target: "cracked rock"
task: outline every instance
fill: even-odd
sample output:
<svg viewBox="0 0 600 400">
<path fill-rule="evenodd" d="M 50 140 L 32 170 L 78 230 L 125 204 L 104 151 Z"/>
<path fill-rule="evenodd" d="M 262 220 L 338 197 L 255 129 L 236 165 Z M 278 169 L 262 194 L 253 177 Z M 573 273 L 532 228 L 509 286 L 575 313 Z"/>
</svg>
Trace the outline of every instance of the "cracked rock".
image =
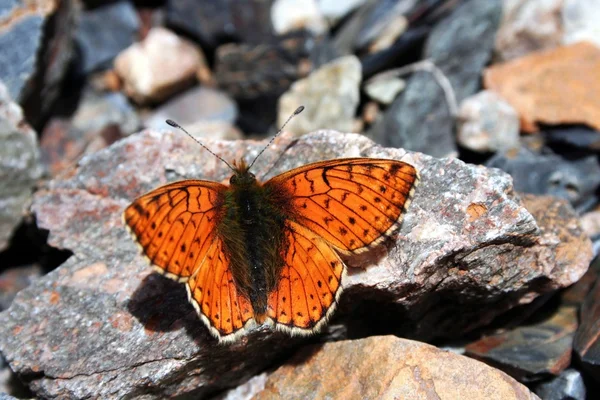
<svg viewBox="0 0 600 400">
<path fill-rule="evenodd" d="M 49 245 L 74 252 L 64 264 L 18 294 L 9 309 L 1 314 L 0 348 L 12 368 L 37 396 L 111 398 L 128 397 L 161 398 L 180 395 L 205 396 L 242 383 L 298 347 L 307 339 L 293 338 L 261 328 L 231 345 L 217 345 L 186 299 L 185 286 L 155 274 L 140 255 L 121 222 L 121 211 L 137 196 L 165 182 L 189 178 L 223 181 L 232 173 L 221 161 L 196 147 L 183 133 L 146 131 L 126 138 L 105 149 L 83 158 L 72 174 L 61 176 L 36 193 L 33 205 L 39 227 L 50 231 Z M 255 164 L 253 171 L 261 180 L 310 162 L 341 157 L 360 156 L 402 159 L 413 164 L 420 171 L 421 182 L 399 232 L 393 240 L 366 253 L 345 260 L 350 265 L 339 307 L 323 340 L 332 336 L 357 338 L 384 332 L 402 334 L 424 340 L 458 335 L 485 324 L 513 306 L 529 302 L 541 294 L 565 287 L 578 280 L 588 267 L 591 256 L 591 244 L 581 230 L 576 215 L 566 202 L 547 197 L 520 197 L 513 191 L 511 178 L 499 170 L 466 164 L 456 159 L 439 159 L 398 149 L 382 148 L 363 136 L 321 130 L 296 139 L 290 134 L 282 134 Z M 227 142 L 205 140 L 207 146 L 227 160 L 255 157 L 267 142 L 241 141 Z"/>
</svg>

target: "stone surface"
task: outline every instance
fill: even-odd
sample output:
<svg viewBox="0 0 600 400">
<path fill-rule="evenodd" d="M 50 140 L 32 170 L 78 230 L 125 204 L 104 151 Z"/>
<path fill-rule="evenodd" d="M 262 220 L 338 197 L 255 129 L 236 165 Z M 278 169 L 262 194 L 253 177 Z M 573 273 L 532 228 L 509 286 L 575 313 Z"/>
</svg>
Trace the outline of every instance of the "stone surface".
<svg viewBox="0 0 600 400">
<path fill-rule="evenodd" d="M 39 265 L 32 265 L 30 266 L 22 266 L 6 269 L 0 272 L 0 311 L 7 309 L 10 305 L 15 296 L 19 291 L 28 286 L 43 274 Z"/>
<path fill-rule="evenodd" d="M 457 140 L 459 144 L 468 149 L 479 152 L 495 152 L 519 147 L 519 118 L 512 106 L 494 92 L 488 91 L 483 91 L 465 99 L 461 104 L 458 116 L 459 121 L 458 125 Z"/>
<path fill-rule="evenodd" d="M 600 210 L 596 210 L 586 213 L 581 216 L 581 224 L 583 229 L 590 238 L 596 239 L 600 238 Z"/>
<path fill-rule="evenodd" d="M 271 6 L 274 0 L 229 0 L 225 2 L 210 0 L 168 0 L 166 6 L 166 24 L 179 30 L 183 30 L 197 39 L 205 46 L 212 48 L 232 39 L 239 42 L 258 44 L 267 41 L 272 38 L 273 32 L 270 15 Z"/>
<path fill-rule="evenodd" d="M 133 198 L 163 183 L 188 177 L 222 181 L 231 175 L 227 166 L 199 148 L 183 133 L 145 131 L 118 141 L 109 148 L 82 158 L 77 169 L 50 183 L 46 189 L 37 192 L 33 206 L 39 228 L 50 230 L 49 245 L 74 252 L 72 258 L 17 295 L 10 308 L 1 314 L 0 348 L 10 365 L 39 397 L 130 397 L 161 398 L 186 394 L 197 398 L 240 384 L 306 340 L 264 330 L 255 331 L 229 347 L 216 344 L 186 299 L 184 286 L 153 273 L 122 225 L 121 212 Z M 428 339 L 458 335 L 485 324 L 515 305 L 529 302 L 541 294 L 572 284 L 587 270 L 591 256 L 590 242 L 582 233 L 575 214 L 566 203 L 547 198 L 525 198 L 525 204 L 514 194 L 510 177 L 500 171 L 469 165 L 454 159 L 439 160 L 420 154 L 379 147 L 363 136 L 323 131 L 297 138 L 284 132 L 254 165 L 253 171 L 261 180 L 306 163 L 335 157 L 362 156 L 402 159 L 417 166 L 422 180 L 396 239 L 385 245 L 346 261 L 350 265 L 339 307 L 325 335 L 356 337 L 390 332 Z M 205 144 L 228 161 L 244 156 L 250 161 L 267 142 L 224 142 L 205 140 Z"/>
<path fill-rule="evenodd" d="M 219 122 L 230 125 L 234 124 L 238 113 L 236 104 L 225 94 L 218 90 L 201 87 L 195 87 L 179 95 L 165 104 L 154 110 L 144 120 L 144 125 L 149 128 L 158 130 L 168 128 L 164 120 L 171 119 L 175 121 L 183 127 L 191 134 L 207 137 L 201 130 L 208 122 Z M 233 139 L 231 138 L 221 137 L 221 139 Z"/>
<path fill-rule="evenodd" d="M 385 28 L 373 41 L 370 45 L 368 50 L 372 53 L 383 51 L 391 47 L 397 40 L 407 29 L 409 25 L 408 19 L 403 15 L 398 15 L 391 19 Z"/>
<path fill-rule="evenodd" d="M 53 118 L 45 126 L 40 143 L 41 151 L 42 162 L 53 177 L 70 167 L 76 164 L 83 155 L 96 151 L 109 145 L 115 141 L 138 130 L 141 126 L 141 121 L 136 112 L 123 93 L 100 93 L 88 87 L 84 91 L 76 111 L 70 119 L 60 118 Z"/>
<path fill-rule="evenodd" d="M 450 15 L 439 22 L 428 37 L 424 52 L 424 58 L 429 59 L 447 76 L 453 88 L 458 102 L 479 91 L 481 72 L 490 59 L 494 39 L 501 13 L 501 2 L 497 0 L 485 1 L 469 0 L 460 4 Z M 388 146 L 401 147 L 416 151 L 420 151 L 441 158 L 455 153 L 456 147 L 454 141 L 454 117 L 451 113 L 442 90 L 430 73 L 419 72 L 412 75 L 407 82 L 407 87 L 386 111 L 383 119 L 372 127 L 369 133 L 378 142 Z"/>
<path fill-rule="evenodd" d="M 330 22 L 334 23 L 338 21 L 355 9 L 359 7 L 368 0 L 349 0 L 342 2 L 335 0 L 317 0 L 317 5 L 323 16 L 325 16 Z"/>
<path fill-rule="evenodd" d="M 115 70 L 123 80 L 125 92 L 137 102 L 143 104 L 163 101 L 173 94 L 193 84 L 196 79 L 196 75 L 206 62 L 200 49 L 191 42 L 176 35 L 167 29 L 160 27 L 156 27 L 151 29 L 144 40 L 129 47 L 118 56 L 115 61 Z"/>
<path fill-rule="evenodd" d="M 437 400 L 464 399 L 538 399 L 527 388 L 501 372 L 474 360 L 425 344 L 391 336 L 378 336 L 354 341 L 344 341 L 306 347 L 285 364 L 267 376 L 261 384 L 253 380 L 225 396 L 221 400 L 237 400 L 246 398 L 261 399 L 283 398 L 292 399 L 322 398 L 327 399 L 433 399 Z M 237 393 L 250 386 L 245 396 Z"/>
<path fill-rule="evenodd" d="M 367 95 L 372 99 L 377 101 L 382 104 L 387 105 L 391 104 L 397 96 L 406 86 L 406 82 L 399 78 L 393 78 L 379 79 L 365 84 L 364 89 Z"/>
<path fill-rule="evenodd" d="M 558 375 L 570 365 L 573 339 L 577 326 L 577 308 L 570 306 L 562 306 L 551 317 L 539 322 L 518 327 L 514 329 L 488 336 L 466 346 L 466 354 L 502 370 L 519 381 L 530 381 L 548 374 Z"/>
<path fill-rule="evenodd" d="M 324 34 L 328 28 L 328 24 L 318 8 L 316 0 L 274 0 L 271 10 L 271 21 L 275 32 L 280 35 L 288 33 L 295 30 L 306 30 L 316 35 Z"/>
<path fill-rule="evenodd" d="M 130 46 L 137 40 L 140 27 L 140 22 L 133 4 L 127 1 L 120 1 L 104 5 L 100 7 L 82 12 L 75 35 L 75 41 L 79 47 L 81 60 L 81 72 L 86 75 L 93 71 L 110 67 L 114 58 L 123 50 Z"/>
<path fill-rule="evenodd" d="M 351 131 L 354 123 L 354 119 L 360 98 L 359 88 L 362 75 L 360 61 L 354 56 L 346 56 L 333 61 L 323 66 L 304 79 L 295 82 L 287 92 L 280 97 L 278 104 L 278 114 L 277 125 L 282 126 L 292 113 L 302 104 L 305 108 L 302 113 L 294 118 L 294 123 L 289 125 L 286 129 L 299 135 L 325 127 L 336 130 L 345 131 Z"/>
<path fill-rule="evenodd" d="M 567 199 L 575 206 L 583 210 L 588 209 L 591 203 L 595 203 L 594 193 L 600 184 L 600 166 L 594 156 L 588 156 L 578 159 L 566 160 L 555 154 L 538 154 L 525 148 L 521 148 L 517 150 L 509 150 L 498 153 L 486 162 L 487 166 L 501 169 L 507 172 L 513 177 L 516 191 L 535 194 L 547 194 Z"/>
<path fill-rule="evenodd" d="M 583 378 L 580 372 L 574 369 L 570 368 L 560 373 L 559 376 L 536 386 L 534 392 L 545 400 L 586 400 L 586 389 Z"/>
<path fill-rule="evenodd" d="M 72 45 L 77 8 L 72 0 L 56 1 L 44 0 L 40 1 L 10 0 L 0 3 L 0 25 L 2 29 L 0 36 L 0 76 L 13 99 L 23 106 L 26 119 L 35 126 L 42 120 L 58 96 L 61 82 L 72 56 Z"/>
<path fill-rule="evenodd" d="M 565 0 L 508 0 L 503 2 L 503 18 L 496 37 L 496 56 L 502 61 L 518 58 L 535 51 L 554 48 L 562 44 L 563 30 L 563 24 L 561 16 L 561 9 Z"/>
<path fill-rule="evenodd" d="M 515 108 L 521 119 L 521 129 L 531 133 L 539 130 L 536 123 L 553 124 L 586 124 L 600 131 L 600 48 L 587 42 L 571 45 L 536 53 L 502 64 L 496 64 L 486 69 L 484 76 L 485 87 L 498 93 Z"/>
<path fill-rule="evenodd" d="M 547 127 L 542 131 L 545 140 L 550 146 L 555 145 L 563 149 L 565 145 L 578 149 L 599 153 L 600 151 L 600 131 L 589 128 L 585 126 L 572 126 L 562 127 Z"/>
<path fill-rule="evenodd" d="M 591 374 L 597 382 L 600 382 L 600 279 L 597 279 L 595 285 L 588 294 L 580 311 L 581 322 L 574 339 L 574 349 L 579 359 L 585 370 Z"/>
<path fill-rule="evenodd" d="M 12 101 L 7 88 L 0 81 L 0 214 L 0 250 L 6 248 L 13 231 L 20 222 L 31 199 L 33 188 L 42 172 L 36 133 L 28 126 L 24 120 L 22 109 Z"/>
</svg>

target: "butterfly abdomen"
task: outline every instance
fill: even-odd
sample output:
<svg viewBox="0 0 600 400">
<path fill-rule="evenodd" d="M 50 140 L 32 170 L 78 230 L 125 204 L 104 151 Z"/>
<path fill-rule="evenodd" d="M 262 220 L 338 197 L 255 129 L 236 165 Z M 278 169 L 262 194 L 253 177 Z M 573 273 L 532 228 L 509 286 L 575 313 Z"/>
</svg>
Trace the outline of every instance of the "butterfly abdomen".
<svg viewBox="0 0 600 400">
<path fill-rule="evenodd" d="M 260 323 L 266 314 L 268 295 L 275 287 L 280 271 L 284 264 L 282 255 L 284 219 L 273 205 L 272 197 L 266 193 L 264 187 L 254 180 L 251 184 L 236 185 L 232 184 L 227 194 L 225 204 L 226 212 L 219 225 L 219 231 L 230 260 L 233 278 L 239 290 L 249 298 L 254 310 L 256 320 Z"/>
</svg>

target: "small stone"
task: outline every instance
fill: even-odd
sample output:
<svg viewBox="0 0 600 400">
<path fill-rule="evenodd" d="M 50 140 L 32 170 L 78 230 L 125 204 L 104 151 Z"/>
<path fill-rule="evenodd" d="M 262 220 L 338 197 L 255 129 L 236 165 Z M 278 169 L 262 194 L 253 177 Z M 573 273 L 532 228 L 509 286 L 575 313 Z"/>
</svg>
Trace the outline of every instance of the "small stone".
<svg viewBox="0 0 600 400">
<path fill-rule="evenodd" d="M 542 52 L 535 53 L 507 63 L 494 65 L 486 69 L 484 76 L 485 87 L 498 93 L 515 108 L 521 119 L 521 129 L 528 132 L 538 131 L 537 123 L 552 124 L 586 124 L 600 131 L 600 49 L 592 44 L 583 42 L 576 44 Z"/>
<path fill-rule="evenodd" d="M 496 369 L 466 357 L 441 350 L 431 345 L 390 336 L 376 336 L 365 339 L 327 343 L 323 345 L 307 347 L 286 364 L 268 375 L 265 381 L 258 385 L 251 381 L 252 389 L 247 392 L 254 399 L 270 399 L 274 398 L 297 399 L 315 398 L 334 399 L 338 398 L 359 399 L 432 399 L 440 400 L 463 399 L 522 399 L 533 400 L 538 398 L 524 386 Z M 242 399 L 242 397 L 224 397 L 229 400 Z"/>
<path fill-rule="evenodd" d="M 569 200 L 575 206 L 581 209 L 587 209 L 592 204 L 596 202 L 594 194 L 600 182 L 600 169 L 596 157 L 590 156 L 575 160 L 567 161 L 555 154 L 537 154 L 525 148 L 521 148 L 517 150 L 509 150 L 498 153 L 486 162 L 487 166 L 501 169 L 509 173 L 513 178 L 516 191 L 535 194 L 548 194 Z"/>
<path fill-rule="evenodd" d="M 555 48 L 563 43 L 563 22 L 561 16 L 561 9 L 565 0 L 512 0 L 502 2 L 504 8 L 502 21 L 496 37 L 495 52 L 500 61 L 505 61 L 515 59 L 536 51 Z"/>
<path fill-rule="evenodd" d="M 193 126 L 200 123 L 199 127 L 208 122 L 221 122 L 230 125 L 235 123 L 237 116 L 237 105 L 227 95 L 220 91 L 213 89 L 201 87 L 195 87 L 179 95 L 165 104 L 152 111 L 152 113 L 144 119 L 144 125 L 149 128 L 159 130 L 167 128 L 165 120 L 170 119 L 175 121 L 187 130 L 192 135 L 206 138 L 206 134 L 198 130 Z"/>
<path fill-rule="evenodd" d="M 596 0 L 565 0 L 562 7 L 562 20 L 564 32 L 563 37 L 563 44 L 569 44 L 581 41 L 588 41 L 593 43 L 600 48 L 600 30 L 597 23 L 600 19 L 600 9 Z"/>
<path fill-rule="evenodd" d="M 459 120 L 457 138 L 458 143 L 468 149 L 479 152 L 494 152 L 519 147 L 519 117 L 511 105 L 494 92 L 488 91 L 483 91 L 465 99 L 461 104 L 458 116 Z"/>
<path fill-rule="evenodd" d="M 364 89 L 367 95 L 372 99 L 382 104 L 387 105 L 391 104 L 398 95 L 406 86 L 406 82 L 402 79 L 394 77 L 383 79 L 378 79 L 364 85 Z"/>
<path fill-rule="evenodd" d="M 586 233 L 590 238 L 600 238 L 600 210 L 596 210 L 585 213 L 581 217 L 581 221 L 582 227 Z"/>
<path fill-rule="evenodd" d="M 140 22 L 133 4 L 127 1 L 120 1 L 110 4 L 110 3 L 94 9 L 84 11 L 81 16 L 75 36 L 76 41 L 81 52 L 82 63 L 81 72 L 86 75 L 93 71 L 110 67 L 114 58 L 122 51 L 135 42 L 140 28 Z"/>
<path fill-rule="evenodd" d="M 585 126 L 569 126 L 567 127 L 560 126 L 556 127 L 546 127 L 543 131 L 544 140 L 550 145 L 557 145 L 562 147 L 565 145 L 580 149 L 598 153 L 600 152 L 600 131 L 589 128 Z"/>
<path fill-rule="evenodd" d="M 333 61 L 323 66 L 304 79 L 295 82 L 288 91 L 279 98 L 277 123 L 280 127 L 299 106 L 305 106 L 304 112 L 294 118 L 294 123 L 287 126 L 286 130 L 293 132 L 298 135 L 324 128 L 342 131 L 351 131 L 357 107 L 360 99 L 359 94 L 359 87 L 362 76 L 360 61 L 354 56 L 346 56 Z"/>
<path fill-rule="evenodd" d="M 155 27 L 150 30 L 147 36 L 142 42 L 136 43 L 125 50 L 115 59 L 115 69 L 118 75 L 123 79 L 125 92 L 138 103 L 143 104 L 159 102 L 164 100 L 180 90 L 193 84 L 196 79 L 197 72 L 206 61 L 199 48 L 192 43 L 176 35 L 165 28 Z"/>
<path fill-rule="evenodd" d="M 8 245 L 10 237 L 26 212 L 30 202 L 33 188 L 42 173 L 36 133 L 24 120 L 23 113 L 21 107 L 12 101 L 6 86 L 0 80 L 0 143 L 3 143 L 0 147 L 0 250 L 5 249 Z"/>
<path fill-rule="evenodd" d="M 600 331 L 600 277 L 590 292 L 587 296 L 585 300 L 580 313 L 581 317 L 581 321 L 574 340 L 574 348 L 584 369 L 593 376 L 596 382 L 600 382 L 600 338 L 598 334 Z"/>
<path fill-rule="evenodd" d="M 536 385 L 534 392 L 545 400 L 586 400 L 586 387 L 581 373 L 575 369 L 569 368 L 560 373 L 560 375 L 540 384 Z"/>
<path fill-rule="evenodd" d="M 403 15 L 396 15 L 376 38 L 372 42 L 369 47 L 369 53 L 375 53 L 387 49 L 405 32 L 409 25 L 407 18 Z"/>
<path fill-rule="evenodd" d="M 167 0 L 166 9 L 166 22 L 168 26 L 185 32 L 197 39 L 206 47 L 214 48 L 233 39 L 239 42 L 257 44 L 268 42 L 273 37 L 273 30 L 270 15 L 271 7 L 273 0 L 229 0 L 225 2 L 210 0 Z"/>
<path fill-rule="evenodd" d="M 29 266 L 21 266 L 7 269 L 0 272 L 0 288 L 3 288 L 0 292 L 0 311 L 7 309 L 10 305 L 18 292 L 28 286 L 42 275 L 42 271 L 39 265 L 31 265 Z"/>
<path fill-rule="evenodd" d="M 437 23 L 428 38 L 424 49 L 424 58 L 429 59 L 441 70 L 451 83 L 457 103 L 480 90 L 481 72 L 491 57 L 495 35 L 501 15 L 501 0 L 480 1 L 469 0 L 461 3 L 448 16 Z M 407 86 L 386 111 L 382 120 L 370 129 L 369 134 L 378 142 L 387 146 L 400 147 L 429 154 L 438 157 L 446 157 L 456 154 L 454 127 L 455 121 L 444 93 L 432 75 L 426 72 L 416 72 L 407 81 Z"/>
<path fill-rule="evenodd" d="M 551 317 L 541 322 L 523 326 L 501 333 L 487 336 L 466 346 L 466 354 L 501 369 L 514 378 L 520 381 L 527 381 L 542 377 L 547 374 L 558 375 L 570 365 L 573 337 L 577 327 L 577 308 L 570 306 L 562 306 Z"/>
<path fill-rule="evenodd" d="M 316 0 L 275 0 L 271 9 L 271 19 L 275 32 L 279 35 L 285 34 L 295 30 L 306 30 L 316 35 L 324 34 L 328 28 L 327 22 L 321 13 L 317 5 Z"/>
</svg>

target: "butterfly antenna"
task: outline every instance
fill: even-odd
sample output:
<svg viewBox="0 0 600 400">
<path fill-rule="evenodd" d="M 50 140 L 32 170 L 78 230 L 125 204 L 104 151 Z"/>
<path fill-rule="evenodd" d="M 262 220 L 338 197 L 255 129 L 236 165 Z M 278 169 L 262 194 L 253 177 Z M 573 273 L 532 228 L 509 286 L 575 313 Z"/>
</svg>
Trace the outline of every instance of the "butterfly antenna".
<svg viewBox="0 0 600 400">
<path fill-rule="evenodd" d="M 248 168 L 249 169 L 251 168 L 256 161 L 262 154 L 273 142 L 278 135 L 282 132 L 285 127 L 290 121 L 292 118 L 299 114 L 304 110 L 304 106 L 299 106 L 293 113 L 293 114 L 288 117 L 288 118 L 279 130 L 271 139 L 268 143 L 259 153 L 252 162 Z"/>
<path fill-rule="evenodd" d="M 218 155 L 212 151 L 195 137 L 193 136 L 182 127 L 178 124 L 172 120 L 168 119 L 167 118 L 166 123 L 174 128 L 178 128 L 186 134 L 196 142 L 210 153 L 223 162 L 233 171 L 235 172 L 235 170 L 228 162 Z"/>
</svg>

